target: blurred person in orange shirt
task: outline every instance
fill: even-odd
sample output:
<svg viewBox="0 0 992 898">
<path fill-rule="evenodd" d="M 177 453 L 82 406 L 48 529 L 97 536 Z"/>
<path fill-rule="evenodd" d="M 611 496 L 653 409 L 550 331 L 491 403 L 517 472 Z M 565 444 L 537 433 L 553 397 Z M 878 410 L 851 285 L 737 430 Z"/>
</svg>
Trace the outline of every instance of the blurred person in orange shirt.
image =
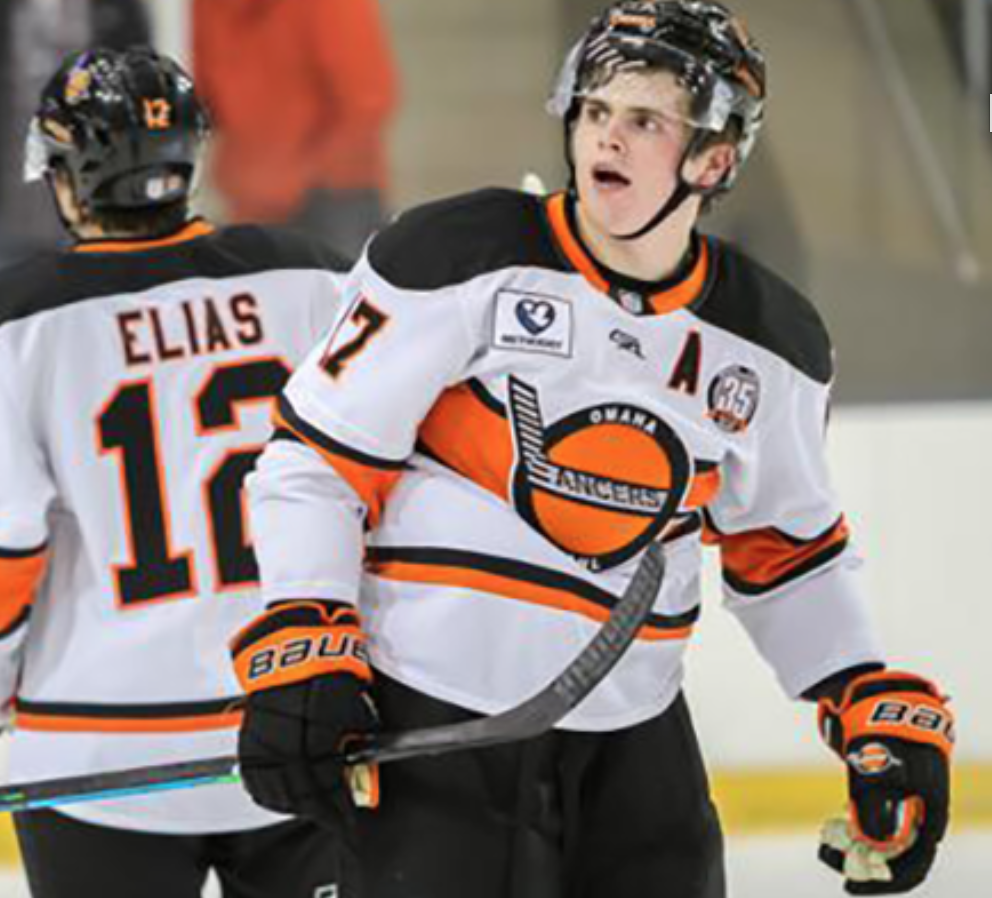
<svg viewBox="0 0 992 898">
<path fill-rule="evenodd" d="M 320 237 L 347 256 L 356 257 L 369 234 L 384 221 L 387 180 L 386 126 L 397 104 L 397 80 L 391 50 L 377 0 L 193 0 L 193 49 L 196 80 L 213 115 L 217 139 L 212 176 L 234 221 L 281 222 L 300 227 Z"/>
</svg>

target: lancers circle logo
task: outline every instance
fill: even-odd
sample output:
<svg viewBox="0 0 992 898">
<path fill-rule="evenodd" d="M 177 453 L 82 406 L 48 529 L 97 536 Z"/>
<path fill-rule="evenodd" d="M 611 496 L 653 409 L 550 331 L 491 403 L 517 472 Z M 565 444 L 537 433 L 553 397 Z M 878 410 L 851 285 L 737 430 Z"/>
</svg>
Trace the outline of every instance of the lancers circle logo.
<svg viewBox="0 0 992 898">
<path fill-rule="evenodd" d="M 512 499 L 519 514 L 543 536 L 592 571 L 615 567 L 637 554 L 657 536 L 678 511 L 691 481 L 692 467 L 688 451 L 674 431 L 653 413 L 627 403 L 615 402 L 587 407 L 549 425 L 545 425 L 536 388 L 512 376 L 509 382 L 509 403 L 517 459 L 512 478 Z"/>
</svg>

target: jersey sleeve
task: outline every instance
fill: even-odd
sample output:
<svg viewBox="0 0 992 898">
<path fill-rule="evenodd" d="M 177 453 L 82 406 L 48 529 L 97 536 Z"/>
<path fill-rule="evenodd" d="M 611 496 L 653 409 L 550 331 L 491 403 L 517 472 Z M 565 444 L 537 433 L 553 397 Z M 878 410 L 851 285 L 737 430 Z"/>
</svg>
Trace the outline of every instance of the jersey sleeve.
<svg viewBox="0 0 992 898">
<path fill-rule="evenodd" d="M 47 515 L 55 497 L 55 488 L 41 448 L 32 436 L 29 424 L 11 393 L 16 384 L 0 346 L 0 486 L 0 706 L 7 707 L 15 692 L 22 649 L 36 588 L 44 574 L 48 537 Z"/>
<path fill-rule="evenodd" d="M 305 596 L 351 600 L 358 593 L 363 523 L 375 524 L 415 445 L 418 429 L 443 389 L 461 380 L 478 344 L 481 322 L 473 322 L 460 286 L 424 291 L 404 290 L 386 281 L 363 259 L 345 285 L 342 309 L 326 337 L 318 344 L 287 384 L 276 415 L 277 434 L 249 482 L 252 523 L 258 549 L 263 592 L 267 600 Z M 307 534 L 320 534 L 318 547 Z"/>
<path fill-rule="evenodd" d="M 346 277 L 344 273 L 328 270 L 315 272 L 311 303 L 311 331 L 314 344 L 326 338 L 333 323 L 342 310 L 342 296 Z"/>
<path fill-rule="evenodd" d="M 766 411 L 746 447 L 731 459 L 723 487 L 708 512 L 709 539 L 719 545 L 726 605 L 741 622 L 761 654 L 772 667 L 785 691 L 794 698 L 827 676 L 852 665 L 881 659 L 881 652 L 869 620 L 857 570 L 860 562 L 851 544 L 849 529 L 830 484 L 824 445 L 830 388 L 787 366 L 782 379 L 764 403 Z"/>
<path fill-rule="evenodd" d="M 356 602 L 362 561 L 364 505 L 345 480 L 311 448 L 281 430 L 268 445 L 246 481 L 255 549 L 261 575 L 263 596 L 266 602 L 312 598 Z"/>
</svg>

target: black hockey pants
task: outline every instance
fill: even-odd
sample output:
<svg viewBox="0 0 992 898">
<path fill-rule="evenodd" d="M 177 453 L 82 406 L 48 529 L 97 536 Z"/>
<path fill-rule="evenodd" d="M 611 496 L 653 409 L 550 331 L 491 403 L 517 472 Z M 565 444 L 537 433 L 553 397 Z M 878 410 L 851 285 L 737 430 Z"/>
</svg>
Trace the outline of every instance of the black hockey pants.
<svg viewBox="0 0 992 898">
<path fill-rule="evenodd" d="M 628 729 L 603 733 L 553 732 L 525 743 L 382 765 L 382 804 L 376 812 L 362 812 L 358 836 L 361 887 L 346 881 L 345 898 L 725 898 L 721 831 L 687 705 L 681 695 L 663 715 Z M 379 677 L 377 695 L 384 724 L 391 730 L 451 723 L 474 715 Z"/>
</svg>

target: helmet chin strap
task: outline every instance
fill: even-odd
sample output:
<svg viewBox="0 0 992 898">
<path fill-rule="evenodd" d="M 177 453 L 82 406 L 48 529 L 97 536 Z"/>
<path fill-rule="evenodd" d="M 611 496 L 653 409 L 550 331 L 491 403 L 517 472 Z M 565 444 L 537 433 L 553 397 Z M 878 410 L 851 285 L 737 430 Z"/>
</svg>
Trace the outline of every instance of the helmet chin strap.
<svg viewBox="0 0 992 898">
<path fill-rule="evenodd" d="M 676 186 L 667 200 L 647 223 L 632 233 L 621 235 L 610 235 L 613 239 L 624 241 L 631 241 L 641 238 L 659 226 L 673 214 L 682 204 L 685 200 L 695 192 L 695 188 L 689 185 L 680 175 Z"/>
<path fill-rule="evenodd" d="M 610 235 L 613 239 L 624 241 L 631 241 L 641 238 L 662 224 L 681 206 L 684 201 L 694 194 L 704 196 L 710 191 L 690 184 L 683 178 L 682 172 L 686 163 L 695 150 L 701 138 L 700 130 L 695 130 L 688 142 L 683 152 L 677 169 L 678 173 L 676 186 L 668 198 L 649 221 L 640 228 L 631 233 L 623 235 Z"/>
</svg>

